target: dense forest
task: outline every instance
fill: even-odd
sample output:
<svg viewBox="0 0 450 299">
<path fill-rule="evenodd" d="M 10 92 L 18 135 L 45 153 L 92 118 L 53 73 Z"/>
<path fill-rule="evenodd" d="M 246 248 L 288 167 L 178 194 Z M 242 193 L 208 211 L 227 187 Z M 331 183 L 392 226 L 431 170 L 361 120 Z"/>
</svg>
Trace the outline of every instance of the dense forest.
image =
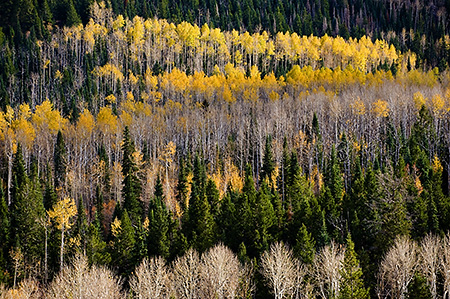
<svg viewBox="0 0 450 299">
<path fill-rule="evenodd" d="M 0 298 L 9 298 L 89 298 L 313 298 L 448 298 L 450 292 L 450 76 L 447 66 L 449 44 L 447 1 L 296 1 L 232 1 L 221 3 L 210 1 L 150 2 L 137 0 L 100 2 L 75 0 L 10 0 L 0 3 L 0 220 Z"/>
</svg>

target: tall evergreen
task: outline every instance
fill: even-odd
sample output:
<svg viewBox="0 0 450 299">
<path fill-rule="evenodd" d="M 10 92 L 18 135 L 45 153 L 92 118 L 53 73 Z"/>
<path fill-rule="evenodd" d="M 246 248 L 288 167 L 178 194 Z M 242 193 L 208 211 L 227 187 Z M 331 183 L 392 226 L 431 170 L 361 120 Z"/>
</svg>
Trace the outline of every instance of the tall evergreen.
<svg viewBox="0 0 450 299">
<path fill-rule="evenodd" d="M 357 255 L 355 251 L 355 246 L 351 238 L 350 234 L 347 235 L 346 243 L 347 247 L 346 248 L 342 269 L 340 271 L 341 273 L 339 298 L 345 299 L 348 298 L 362 299 L 369 298 L 369 290 L 364 286 L 364 282 L 362 278 L 363 273 L 358 260 Z"/>
<path fill-rule="evenodd" d="M 201 252 L 212 246 L 215 242 L 215 223 L 210 209 L 210 205 L 206 196 L 206 175 L 203 163 L 201 162 L 199 157 L 197 155 L 194 162 L 194 173 L 189 204 L 186 217 L 185 217 L 183 226 L 185 234 L 191 245 Z"/>
<path fill-rule="evenodd" d="M 61 131 L 58 131 L 57 138 L 54 151 L 54 162 L 55 176 L 54 174 L 55 187 L 59 189 L 64 187 L 65 185 L 65 180 L 67 164 L 66 150 L 65 145 L 64 138 Z"/>
<path fill-rule="evenodd" d="M 272 140 L 271 136 L 267 136 L 266 139 L 264 154 L 263 163 L 262 168 L 260 174 L 260 183 L 265 180 L 267 180 L 269 187 L 272 187 L 272 179 L 275 169 L 275 164 L 272 151 Z"/>
<path fill-rule="evenodd" d="M 167 259 L 170 253 L 170 245 L 169 232 L 171 223 L 171 214 L 166 208 L 162 184 L 159 175 L 158 175 L 155 188 L 154 196 L 149 205 L 148 212 L 148 222 L 149 220 L 148 228 L 149 232 L 148 235 L 148 251 L 149 255 L 161 256 Z"/>
<path fill-rule="evenodd" d="M 14 244 L 18 244 L 24 255 L 26 262 L 38 262 L 42 259 L 44 250 L 44 227 L 40 224 L 40 220 L 45 218 L 45 210 L 43 204 L 43 200 L 42 191 L 39 180 L 36 175 L 32 181 L 27 175 L 23 158 L 21 146 L 19 144 L 15 156 L 13 168 L 13 199 L 11 213 L 11 235 L 14 236 Z"/>
<path fill-rule="evenodd" d="M 122 149 L 123 153 L 122 168 L 122 172 L 124 177 L 122 193 L 123 195 L 123 209 L 127 209 L 129 216 L 133 223 L 137 223 L 139 219 L 142 219 L 143 210 L 142 203 L 140 199 L 142 188 L 141 181 L 138 175 L 138 166 L 137 166 L 133 155 L 135 152 L 134 142 L 132 141 L 128 127 L 125 127 L 123 137 L 123 142 Z"/>
<path fill-rule="evenodd" d="M 118 267 L 119 273 L 125 276 L 129 275 L 133 270 L 137 262 L 136 259 L 135 247 L 136 243 L 135 236 L 135 231 L 132 224 L 131 220 L 128 215 L 128 211 L 124 209 L 120 220 L 120 224 L 113 233 L 114 236 L 112 246 L 112 263 Z"/>
</svg>

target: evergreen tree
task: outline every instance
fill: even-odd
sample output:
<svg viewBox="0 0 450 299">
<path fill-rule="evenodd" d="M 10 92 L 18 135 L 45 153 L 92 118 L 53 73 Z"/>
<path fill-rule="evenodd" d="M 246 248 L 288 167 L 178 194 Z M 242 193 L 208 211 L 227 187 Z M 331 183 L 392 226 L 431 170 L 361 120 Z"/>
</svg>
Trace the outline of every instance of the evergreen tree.
<svg viewBox="0 0 450 299">
<path fill-rule="evenodd" d="M 420 274 L 416 272 L 413 279 L 409 284 L 408 286 L 408 290 L 406 298 L 411 299 L 431 299 L 432 295 L 429 287 L 427 284 L 427 279 Z"/>
<path fill-rule="evenodd" d="M 303 223 L 302 226 L 298 232 L 294 249 L 294 253 L 299 259 L 302 263 L 307 264 L 312 264 L 314 260 L 315 254 L 315 242 L 313 236 L 307 230 L 306 226 Z"/>
<path fill-rule="evenodd" d="M 345 253 L 343 264 L 341 271 L 340 289 L 339 298 L 369 298 L 369 291 L 365 288 L 364 283 L 362 277 L 363 273 L 361 268 L 354 248 L 354 244 L 349 233 L 348 233 L 346 242 L 347 246 Z"/>
<path fill-rule="evenodd" d="M 185 166 L 185 161 L 183 157 L 180 160 L 178 177 L 178 181 L 176 190 L 177 190 L 176 198 L 179 203 L 182 210 L 185 211 L 187 210 L 187 200 L 188 184 L 187 177 L 188 173 L 188 169 Z"/>
<path fill-rule="evenodd" d="M 170 226 L 171 216 L 166 207 L 163 192 L 163 187 L 159 175 L 158 175 L 155 188 L 154 197 L 150 203 L 148 211 L 149 230 L 148 239 L 148 251 L 149 255 L 163 256 L 166 260 L 169 256 L 170 250 L 169 232 Z"/>
<path fill-rule="evenodd" d="M 142 203 L 140 199 L 142 188 L 140 179 L 137 173 L 139 169 L 135 162 L 133 154 L 135 153 L 134 143 L 131 139 L 128 127 L 125 127 L 123 137 L 123 143 L 122 147 L 123 153 L 122 172 L 124 177 L 123 186 L 122 192 L 124 201 L 123 202 L 123 209 L 127 209 L 129 216 L 133 223 L 137 223 L 139 219 L 141 219 L 143 212 Z"/>
<path fill-rule="evenodd" d="M 270 187 L 272 187 L 272 177 L 274 173 L 275 169 L 275 165 L 272 150 L 272 139 L 269 135 L 266 139 L 264 155 L 263 161 L 263 165 L 260 174 L 260 184 L 266 179 L 269 186 Z"/>
<path fill-rule="evenodd" d="M 43 256 L 44 248 L 43 249 L 44 239 L 44 227 L 39 224 L 39 220 L 44 218 L 45 214 L 43 203 L 43 199 L 41 187 L 38 179 L 36 176 L 32 182 L 27 175 L 23 158 L 21 146 L 19 144 L 17 150 L 15 157 L 13 167 L 12 207 L 11 212 L 11 235 L 14 236 L 14 243 L 18 245 L 24 255 L 25 261 L 29 263 L 33 262 L 39 262 Z"/>
<path fill-rule="evenodd" d="M 205 192 L 206 180 L 206 175 L 203 163 L 201 162 L 199 157 L 196 156 L 194 164 L 194 175 L 191 190 L 192 188 L 187 215 L 183 228 L 185 229 L 187 239 L 189 240 L 191 245 L 195 247 L 198 251 L 202 252 L 213 245 L 215 241 L 214 231 L 215 233 L 215 224 L 210 210 L 210 206 Z"/>
<path fill-rule="evenodd" d="M 107 249 L 107 243 L 103 240 L 102 233 L 102 229 L 101 224 L 98 217 L 96 212 L 93 220 L 89 225 L 86 238 L 87 241 L 86 254 L 91 264 L 104 265 L 108 265 L 111 261 L 111 256 Z"/>
<path fill-rule="evenodd" d="M 273 242 L 273 237 L 270 233 L 272 228 L 276 223 L 276 218 L 274 209 L 271 200 L 271 194 L 267 185 L 264 181 L 256 197 L 255 207 L 253 207 L 256 212 L 255 215 L 255 219 L 256 229 L 258 233 L 258 238 L 254 241 L 256 242 L 255 247 L 260 254 L 269 248 L 269 245 Z"/>
<path fill-rule="evenodd" d="M 59 189 L 63 188 L 65 185 L 65 180 L 67 164 L 66 150 L 65 145 L 64 138 L 61 132 L 62 131 L 58 131 L 56 143 L 54 151 L 54 161 L 55 177 L 54 175 L 55 183 L 55 187 Z"/>
<path fill-rule="evenodd" d="M 135 247 L 136 243 L 135 236 L 135 232 L 130 219 L 128 215 L 128 212 L 125 208 L 122 213 L 122 216 L 119 222 L 117 222 L 117 218 L 112 224 L 113 241 L 113 245 L 111 254 L 113 258 L 112 260 L 113 264 L 118 266 L 119 272 L 121 275 L 128 276 L 132 272 L 137 261 L 136 260 Z"/>
</svg>

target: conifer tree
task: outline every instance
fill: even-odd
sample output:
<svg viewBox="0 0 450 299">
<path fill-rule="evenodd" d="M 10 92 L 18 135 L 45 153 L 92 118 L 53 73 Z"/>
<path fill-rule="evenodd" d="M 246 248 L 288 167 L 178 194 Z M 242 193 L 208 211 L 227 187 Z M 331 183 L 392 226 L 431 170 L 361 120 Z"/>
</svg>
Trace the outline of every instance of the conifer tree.
<svg viewBox="0 0 450 299">
<path fill-rule="evenodd" d="M 307 230 L 306 226 L 303 223 L 302 226 L 298 232 L 295 245 L 293 249 L 294 249 L 294 253 L 302 263 L 308 264 L 312 264 L 314 260 L 315 252 L 315 242 L 313 236 Z"/>
<path fill-rule="evenodd" d="M 271 136 L 267 136 L 266 139 L 265 148 L 264 152 L 263 165 L 260 174 L 260 185 L 265 179 L 269 180 L 267 182 L 270 188 L 271 186 L 272 188 L 272 177 L 274 173 L 275 169 L 275 164 L 272 151 L 272 140 Z"/>
<path fill-rule="evenodd" d="M 163 187 L 159 175 L 158 175 L 155 188 L 154 196 L 149 205 L 148 214 L 149 227 L 148 246 L 148 251 L 149 255 L 161 256 L 166 259 L 169 257 L 170 249 L 169 231 L 170 227 L 171 216 L 166 207 L 163 192 Z"/>
<path fill-rule="evenodd" d="M 263 182 L 261 187 L 256 197 L 256 202 L 254 208 L 256 212 L 255 217 L 256 231 L 257 229 L 259 237 L 254 241 L 256 241 L 255 248 L 261 253 L 268 249 L 269 245 L 273 240 L 273 237 L 270 233 L 272 228 L 276 223 L 275 212 L 271 200 L 271 194 L 266 182 Z"/>
<path fill-rule="evenodd" d="M 340 271 L 341 278 L 340 281 L 340 289 L 339 298 L 356 298 L 354 299 L 363 298 L 369 298 L 369 291 L 365 288 L 364 283 L 362 277 L 363 273 L 361 268 L 354 248 L 354 244 L 349 233 L 348 233 L 346 241 L 347 245 L 344 258 L 343 265 Z"/>
<path fill-rule="evenodd" d="M 128 215 L 128 211 L 124 208 L 120 221 L 116 218 L 112 224 L 111 230 L 114 237 L 113 242 L 112 252 L 111 254 L 113 258 L 112 260 L 113 264 L 117 265 L 119 269 L 119 273 L 125 276 L 131 273 L 134 268 L 136 262 L 135 257 L 136 256 L 135 251 L 136 240 L 135 239 L 135 231 L 132 225 L 132 223 Z"/>
<path fill-rule="evenodd" d="M 64 138 L 61 131 L 58 131 L 57 138 L 54 151 L 54 164 L 55 174 L 54 178 L 55 182 L 55 187 L 61 189 L 59 188 L 63 188 L 65 184 L 65 180 L 67 164 L 66 150 L 65 145 Z"/>
<path fill-rule="evenodd" d="M 187 200 L 188 183 L 187 180 L 188 170 L 185 165 L 185 161 L 183 157 L 180 160 L 179 170 L 178 177 L 178 181 L 176 190 L 177 190 L 176 198 L 179 203 L 182 210 L 186 212 L 187 204 L 186 206 Z"/>
<path fill-rule="evenodd" d="M 194 175 L 191 189 L 192 189 L 189 201 L 189 205 L 184 225 L 186 236 L 192 246 L 194 246 L 198 251 L 202 252 L 214 244 L 215 238 L 214 234 L 215 230 L 215 223 L 211 213 L 210 206 L 205 192 L 206 180 L 206 176 L 204 166 L 197 155 L 194 164 Z"/>
<path fill-rule="evenodd" d="M 39 261 L 42 257 L 44 250 L 43 246 L 44 242 L 44 227 L 39 224 L 38 220 L 44 218 L 45 212 L 43 202 L 42 192 L 38 178 L 36 176 L 32 182 L 26 173 L 25 164 L 23 158 L 21 145 L 18 145 L 17 151 L 15 157 L 13 167 L 12 205 L 11 214 L 11 235 L 14 236 L 14 243 L 19 245 L 27 262 L 35 261 Z"/>
<path fill-rule="evenodd" d="M 128 127 L 125 127 L 123 137 L 123 143 L 122 147 L 123 153 L 122 172 L 124 177 L 123 186 L 122 192 L 124 201 L 123 202 L 123 209 L 127 210 L 130 218 L 133 223 L 137 223 L 142 217 L 143 212 L 142 203 L 140 199 L 142 188 L 140 179 L 137 174 L 138 170 L 138 166 L 137 166 L 133 155 L 135 152 L 134 142 L 131 139 L 130 133 Z"/>
<path fill-rule="evenodd" d="M 86 241 L 87 239 L 86 254 L 90 263 L 100 265 L 105 265 L 111 263 L 111 256 L 107 249 L 107 243 L 103 240 L 102 233 L 102 229 L 100 221 L 98 217 L 96 212 L 94 215 L 94 219 L 89 225 L 87 232 Z"/>
</svg>

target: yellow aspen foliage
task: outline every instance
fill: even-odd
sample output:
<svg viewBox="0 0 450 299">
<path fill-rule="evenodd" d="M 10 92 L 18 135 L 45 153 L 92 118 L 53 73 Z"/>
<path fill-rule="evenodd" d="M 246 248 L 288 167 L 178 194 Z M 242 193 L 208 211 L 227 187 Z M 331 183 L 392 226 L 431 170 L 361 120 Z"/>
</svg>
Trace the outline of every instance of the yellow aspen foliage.
<svg viewBox="0 0 450 299">
<path fill-rule="evenodd" d="M 126 97 L 127 101 L 132 101 L 134 100 L 134 96 L 132 92 L 130 91 L 128 91 Z"/>
<path fill-rule="evenodd" d="M 230 158 L 226 158 L 228 159 L 225 159 L 224 168 L 224 181 L 231 184 L 231 189 L 237 191 L 241 191 L 243 187 L 244 183 L 244 181 L 241 175 L 240 174 L 239 170 L 233 163 Z"/>
<path fill-rule="evenodd" d="M 116 97 L 112 94 L 108 95 L 106 98 L 105 96 L 105 100 L 106 100 L 108 104 L 112 104 L 116 103 Z"/>
<path fill-rule="evenodd" d="M 374 114 L 378 117 L 386 117 L 389 115 L 389 111 L 388 104 L 386 101 L 382 100 L 379 100 L 372 104 L 372 110 Z"/>
<path fill-rule="evenodd" d="M 275 91 L 272 90 L 269 95 L 269 99 L 272 101 L 276 101 L 280 98 L 279 94 Z"/>
<path fill-rule="evenodd" d="M 118 80 L 123 82 L 124 76 L 123 74 L 118 67 L 110 63 L 108 63 L 103 66 L 99 67 L 96 67 L 93 72 L 95 73 L 93 74 L 99 77 L 103 77 L 107 76 L 111 77 L 114 81 Z"/>
<path fill-rule="evenodd" d="M 427 102 L 427 97 L 426 99 L 420 91 L 415 93 L 414 92 L 413 98 L 415 106 L 417 110 L 420 110 L 423 105 Z"/>
<path fill-rule="evenodd" d="M 138 84 L 139 80 L 139 76 L 135 76 L 131 70 L 129 70 L 129 74 L 128 78 L 131 85 L 136 86 Z"/>
<path fill-rule="evenodd" d="M 366 112 L 366 108 L 364 104 L 359 97 L 354 101 L 354 102 L 350 104 L 352 109 L 353 113 L 357 115 L 364 115 Z"/>
<path fill-rule="evenodd" d="M 73 217 L 77 214 L 77 209 L 74 200 L 66 196 L 65 198 L 57 202 L 51 210 L 47 211 L 49 218 L 55 220 L 57 224 L 57 228 L 61 230 L 64 229 L 68 229 L 72 226 L 71 219 Z"/>
<path fill-rule="evenodd" d="M 32 122 L 36 127 L 41 128 L 48 128 L 51 134 L 56 134 L 60 130 L 64 129 L 68 121 L 62 117 L 59 111 L 53 109 L 53 105 L 47 98 L 41 105 L 37 105 L 34 113 L 32 117 Z"/>
<path fill-rule="evenodd" d="M 438 118 L 442 118 L 444 115 L 446 111 L 444 106 L 445 104 L 445 102 L 443 98 L 440 94 L 435 94 L 432 98 L 432 108 L 433 112 Z"/>
<path fill-rule="evenodd" d="M 141 17 L 137 16 L 136 15 L 133 19 L 133 26 L 128 29 L 127 38 L 128 36 L 129 41 L 137 45 L 140 45 L 144 43 L 145 30 L 143 21 Z"/>
<path fill-rule="evenodd" d="M 113 21 L 113 25 L 112 26 L 114 31 L 116 31 L 124 26 L 125 22 L 123 17 L 122 15 L 118 15 L 116 19 Z"/>
<path fill-rule="evenodd" d="M 111 231 L 114 237 L 116 237 L 120 234 L 121 230 L 121 222 L 116 216 L 114 220 L 114 221 L 111 222 Z"/>
<path fill-rule="evenodd" d="M 423 191 L 423 187 L 420 180 L 419 176 L 416 176 L 415 178 L 415 182 L 414 184 L 416 189 L 418 193 L 419 196 Z"/>
<path fill-rule="evenodd" d="M 164 148 L 163 151 L 160 156 L 159 159 L 168 165 L 173 162 L 173 158 L 175 154 L 176 150 L 176 146 L 174 142 L 170 141 Z"/>
<path fill-rule="evenodd" d="M 234 97 L 232 92 L 229 86 L 227 85 L 223 87 L 222 98 L 228 103 L 234 103 L 236 100 L 236 98 Z"/>
<path fill-rule="evenodd" d="M 30 149 L 33 144 L 33 142 L 36 137 L 36 133 L 34 128 L 32 124 L 26 119 L 21 117 L 13 122 L 13 127 L 15 132 L 15 136 L 18 142 L 19 142 L 25 147 Z"/>
<path fill-rule="evenodd" d="M 438 157 L 435 155 L 432 162 L 432 168 L 434 173 L 441 173 L 443 171 L 443 167 Z"/>
<path fill-rule="evenodd" d="M 97 125 L 100 131 L 104 134 L 111 134 L 117 132 L 118 126 L 118 121 L 117 116 L 113 114 L 111 109 L 108 105 L 107 107 L 102 107 L 99 112 L 97 116 Z"/>
</svg>

